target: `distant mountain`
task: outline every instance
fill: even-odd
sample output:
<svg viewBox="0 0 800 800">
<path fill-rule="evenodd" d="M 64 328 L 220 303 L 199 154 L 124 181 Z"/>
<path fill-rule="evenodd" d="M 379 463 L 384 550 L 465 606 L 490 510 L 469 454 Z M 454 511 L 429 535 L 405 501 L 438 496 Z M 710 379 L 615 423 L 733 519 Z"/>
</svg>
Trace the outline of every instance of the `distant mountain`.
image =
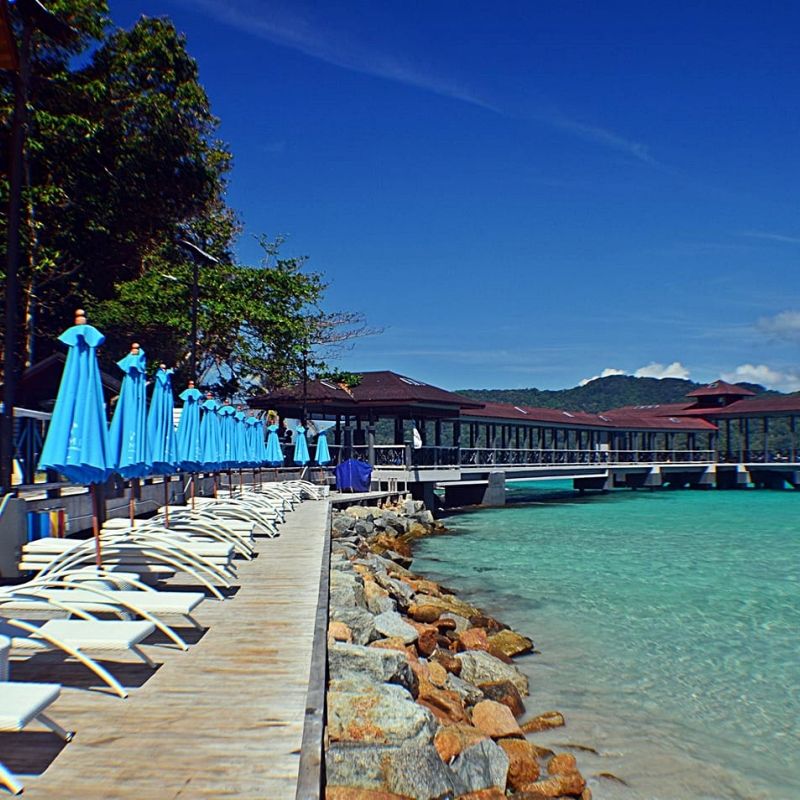
<svg viewBox="0 0 800 800">
<path fill-rule="evenodd" d="M 652 405 L 686 401 L 686 393 L 705 385 L 684 379 L 672 378 L 639 378 L 622 374 L 596 379 L 582 386 L 560 390 L 541 390 L 534 388 L 512 389 L 469 389 L 457 390 L 461 394 L 488 402 L 499 402 L 517 405 L 597 412 L 628 405 Z M 759 394 L 767 391 L 762 385 L 743 382 L 736 384 Z"/>
</svg>

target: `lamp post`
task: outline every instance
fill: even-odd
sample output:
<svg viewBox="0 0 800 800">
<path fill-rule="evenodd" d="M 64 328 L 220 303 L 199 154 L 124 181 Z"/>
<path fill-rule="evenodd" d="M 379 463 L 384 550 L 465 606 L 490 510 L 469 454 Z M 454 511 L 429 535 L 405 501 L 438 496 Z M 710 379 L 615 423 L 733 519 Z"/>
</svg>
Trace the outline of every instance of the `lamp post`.
<svg viewBox="0 0 800 800">
<path fill-rule="evenodd" d="M 14 412 L 17 384 L 18 301 L 19 291 L 18 272 L 20 252 L 20 233 L 25 144 L 28 130 L 28 107 L 31 70 L 32 40 L 35 30 L 60 43 L 67 43 L 75 32 L 36 0 L 17 0 L 14 7 L 22 25 L 19 46 L 15 41 L 11 27 L 8 0 L 0 0 L 0 67 L 11 72 L 14 95 L 14 108 L 11 123 L 9 159 L 9 191 L 6 260 L 3 413 L 0 422 L 0 483 L 4 492 L 10 492 L 13 469 L 14 443 Z"/>
<path fill-rule="evenodd" d="M 201 261 L 207 264 L 220 264 L 219 260 L 188 240 L 182 238 L 177 242 L 192 255 L 193 270 L 192 283 L 191 306 L 191 359 L 190 372 L 193 380 L 198 381 L 197 368 L 197 325 L 199 294 L 199 266 Z"/>
</svg>

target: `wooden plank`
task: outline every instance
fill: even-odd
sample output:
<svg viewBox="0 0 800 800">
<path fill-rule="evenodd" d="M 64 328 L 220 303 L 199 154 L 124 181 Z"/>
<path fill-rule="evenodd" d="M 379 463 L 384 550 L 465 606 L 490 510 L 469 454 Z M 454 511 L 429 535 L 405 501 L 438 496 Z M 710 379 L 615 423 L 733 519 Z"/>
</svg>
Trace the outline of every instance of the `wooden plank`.
<svg viewBox="0 0 800 800">
<path fill-rule="evenodd" d="M 330 505 L 328 501 L 307 501 L 290 514 L 277 539 L 260 539 L 258 559 L 239 563 L 240 590 L 225 602 L 205 601 L 195 615 L 208 630 L 186 653 L 153 637 L 143 649 L 162 666 L 155 672 L 131 662 L 109 664 L 112 672 L 133 688 L 127 701 L 108 694 L 84 668 L 44 656 L 12 664 L 12 679 L 61 681 L 65 687 L 51 714 L 62 725 L 78 732 L 73 742 L 61 749 L 33 727 L 9 740 L 0 736 L 0 759 L 10 768 L 44 774 L 26 778 L 26 797 L 36 800 L 79 797 L 88 800 L 141 800 L 145 798 L 292 798 L 296 791 L 311 662 L 320 593 L 319 580 Z"/>
</svg>

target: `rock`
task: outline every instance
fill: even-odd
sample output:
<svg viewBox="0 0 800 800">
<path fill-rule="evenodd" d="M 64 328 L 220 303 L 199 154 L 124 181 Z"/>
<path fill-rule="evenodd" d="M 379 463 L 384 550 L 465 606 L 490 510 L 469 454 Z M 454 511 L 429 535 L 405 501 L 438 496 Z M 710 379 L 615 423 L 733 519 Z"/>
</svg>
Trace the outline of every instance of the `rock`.
<svg viewBox="0 0 800 800">
<path fill-rule="evenodd" d="M 406 568 L 410 567 L 412 562 L 412 558 L 402 555 L 394 550 L 386 550 L 384 553 L 384 557 L 391 560 L 397 564 Z"/>
<path fill-rule="evenodd" d="M 570 773 L 552 776 L 526 785 L 522 787 L 522 792 L 531 793 L 531 797 L 546 798 L 560 798 L 564 796 L 580 796 L 586 787 L 585 782 L 579 772 L 575 771 Z M 524 793 L 522 797 L 528 797 Z"/>
<path fill-rule="evenodd" d="M 348 644 L 337 644 L 328 647 L 329 676 L 331 680 L 340 679 L 353 672 L 364 674 L 379 683 L 395 683 L 405 687 L 414 694 L 417 688 L 417 682 L 405 654 L 394 651 Z"/>
<path fill-rule="evenodd" d="M 455 620 L 448 618 L 444 618 L 440 617 L 439 619 L 435 620 L 434 624 L 437 629 L 441 633 L 455 632 L 457 627 Z"/>
<path fill-rule="evenodd" d="M 492 738 L 499 738 L 513 736 L 523 736 L 523 733 L 510 710 L 506 705 L 490 700 L 482 700 L 476 704 L 472 710 L 472 724 Z"/>
<path fill-rule="evenodd" d="M 421 655 L 427 657 L 432 656 L 439 646 L 439 635 L 437 629 L 427 629 L 418 634 L 417 647 Z"/>
<path fill-rule="evenodd" d="M 548 773 L 552 775 L 569 773 L 577 770 L 577 763 L 575 757 L 570 754 L 562 753 L 552 757 L 548 764 Z"/>
<path fill-rule="evenodd" d="M 433 737 L 437 727 L 434 717 L 429 711 L 413 701 L 407 691 L 400 686 L 375 684 L 373 688 L 366 687 L 360 692 L 329 691 L 327 697 L 327 732 L 331 742 L 345 741 L 381 744 L 401 743 L 410 739 L 428 740 Z"/>
<path fill-rule="evenodd" d="M 369 644 L 369 648 L 378 648 L 398 651 L 405 654 L 407 652 L 405 643 L 403 639 L 399 637 L 392 637 L 390 638 L 378 639 Z"/>
<path fill-rule="evenodd" d="M 354 574 L 333 569 L 330 574 L 330 588 L 329 603 L 331 607 L 343 607 L 354 606 L 366 608 L 366 603 L 364 595 L 363 580 Z"/>
<path fill-rule="evenodd" d="M 509 761 L 504 751 L 495 743 L 487 739 L 481 741 L 466 748 L 453 760 L 450 766 L 452 770 L 456 775 L 464 793 L 495 787 L 499 789 L 505 789 Z"/>
<path fill-rule="evenodd" d="M 627 786 L 628 784 L 625 780 L 609 772 L 602 772 L 598 773 L 597 777 L 613 781 L 621 784 Z"/>
<path fill-rule="evenodd" d="M 491 788 L 479 790 L 475 792 L 471 792 L 459 795 L 455 800 L 506 800 L 506 793 L 496 787 L 491 787 Z"/>
<path fill-rule="evenodd" d="M 489 647 L 489 641 L 485 630 L 481 628 L 469 628 L 458 635 L 458 640 L 465 650 L 481 650 L 488 651 Z"/>
<path fill-rule="evenodd" d="M 438 719 L 445 724 L 469 722 L 469 718 L 464 706 L 463 702 L 457 693 L 436 687 L 427 679 L 420 679 L 418 693 L 417 702 L 425 707 Z"/>
<path fill-rule="evenodd" d="M 367 609 L 372 613 L 377 615 L 389 611 L 396 611 L 396 602 L 389 596 L 389 592 L 385 589 L 381 587 L 373 580 L 364 581 L 364 592 Z"/>
<path fill-rule="evenodd" d="M 460 675 L 462 667 L 460 660 L 446 650 L 437 649 L 431 656 L 431 660 L 433 660 L 440 664 L 450 673 L 457 676 Z"/>
<path fill-rule="evenodd" d="M 374 529 L 374 524 L 370 521 L 365 519 L 357 522 L 353 525 L 353 530 L 357 535 L 366 537 L 373 533 Z"/>
<path fill-rule="evenodd" d="M 405 609 L 410 607 L 414 602 L 415 594 L 412 588 L 404 582 L 391 577 L 385 572 L 376 572 L 374 577 L 377 583 L 389 592 L 390 595 L 397 601 L 399 606 Z"/>
<path fill-rule="evenodd" d="M 340 621 L 333 621 L 329 623 L 328 634 L 328 642 L 330 643 L 338 641 L 341 642 L 352 643 L 352 632 L 346 624 Z"/>
<path fill-rule="evenodd" d="M 468 724 L 454 724 L 452 725 L 442 725 L 436 733 L 434 739 L 434 744 L 442 760 L 447 764 L 468 747 L 487 738 L 485 734 Z"/>
<path fill-rule="evenodd" d="M 549 711 L 523 722 L 521 726 L 524 733 L 533 733 L 549 729 L 560 727 L 565 725 L 565 720 L 562 714 L 557 711 Z"/>
<path fill-rule="evenodd" d="M 371 521 L 376 517 L 376 510 L 374 507 L 360 506 L 350 506 L 344 510 L 344 514 L 353 518 L 363 520 L 369 519 Z"/>
<path fill-rule="evenodd" d="M 394 611 L 386 611 L 374 617 L 374 623 L 375 629 L 385 637 L 398 638 L 402 638 L 405 644 L 410 644 L 417 640 L 418 634 L 416 630 L 404 621 L 400 614 Z"/>
<path fill-rule="evenodd" d="M 420 538 L 428 535 L 430 531 L 430 527 L 418 521 L 412 521 L 409 525 L 408 530 L 406 535 L 412 538 Z"/>
<path fill-rule="evenodd" d="M 482 692 L 472 684 L 461 679 L 454 674 L 449 674 L 447 684 L 448 689 L 457 693 L 462 699 L 467 706 L 476 704 L 485 698 Z"/>
<path fill-rule="evenodd" d="M 442 665 L 432 660 L 428 665 L 428 677 L 432 684 L 440 688 L 446 688 L 448 677 L 448 673 Z"/>
<path fill-rule="evenodd" d="M 453 620 L 455 623 L 455 632 L 460 633 L 471 627 L 468 619 L 458 614 L 451 612 L 444 612 L 441 618 Z"/>
<path fill-rule="evenodd" d="M 486 698 L 503 704 L 507 706 L 515 717 L 519 717 L 526 711 L 519 691 L 515 685 L 509 681 L 498 681 L 479 684 L 479 688 Z"/>
<path fill-rule="evenodd" d="M 591 790 L 587 785 L 581 793 L 578 800 L 592 800 L 593 795 Z"/>
<path fill-rule="evenodd" d="M 509 760 L 507 783 L 508 788 L 516 790 L 527 784 L 537 781 L 540 775 L 540 769 L 534 747 L 524 739 L 513 739 L 509 738 L 499 740 L 498 744 L 506 754 Z"/>
<path fill-rule="evenodd" d="M 442 613 L 442 609 L 436 606 L 412 604 L 409 607 L 407 612 L 410 617 L 416 621 L 429 624 L 438 621 Z"/>
<path fill-rule="evenodd" d="M 388 789 L 400 795 L 418 800 L 442 800 L 455 794 L 454 781 L 451 772 L 440 758 L 432 743 L 421 744 L 407 743 L 400 747 L 397 753 L 385 763 L 386 784 Z"/>
<path fill-rule="evenodd" d="M 476 685 L 487 682 L 503 681 L 507 680 L 514 684 L 521 694 L 528 694 L 528 678 L 512 665 L 508 665 L 488 653 L 481 651 L 467 651 L 456 655 L 462 665 L 461 677 L 465 680 Z"/>
<path fill-rule="evenodd" d="M 452 595 L 446 595 L 438 596 L 422 594 L 418 594 L 415 602 L 419 605 L 432 605 L 439 608 L 444 612 L 451 612 L 469 618 L 477 614 L 478 609 L 460 600 L 456 597 Z"/>
<path fill-rule="evenodd" d="M 529 742 L 534 750 L 535 753 L 538 759 L 550 759 L 555 753 L 549 748 L 540 746 L 533 742 Z"/>
<path fill-rule="evenodd" d="M 469 615 L 469 621 L 472 626 L 486 629 L 491 634 L 497 633 L 508 628 L 508 627 L 491 616 L 483 614 L 476 609 L 473 615 Z"/>
<path fill-rule="evenodd" d="M 365 609 L 357 606 L 342 606 L 338 605 L 330 607 L 330 617 L 332 621 L 339 621 L 348 626 L 352 633 L 352 639 L 356 644 L 365 645 L 379 637 L 374 623 L 375 617 Z"/>
<path fill-rule="evenodd" d="M 430 580 L 422 578 L 417 578 L 412 580 L 408 580 L 414 591 L 421 594 L 439 597 L 442 595 L 441 587 L 436 583 Z"/>
<path fill-rule="evenodd" d="M 529 652 L 533 649 L 533 644 L 532 640 L 512 630 L 503 630 L 490 636 L 488 640 L 488 650 L 497 656 L 498 652 L 507 657 L 512 657 Z"/>
<path fill-rule="evenodd" d="M 332 521 L 332 534 L 334 538 L 338 535 L 342 535 L 348 531 L 349 531 L 354 520 L 345 515 L 336 515 Z"/>
<path fill-rule="evenodd" d="M 402 796 L 382 791 L 340 786 L 327 786 L 325 792 L 325 800 L 408 800 Z"/>
</svg>

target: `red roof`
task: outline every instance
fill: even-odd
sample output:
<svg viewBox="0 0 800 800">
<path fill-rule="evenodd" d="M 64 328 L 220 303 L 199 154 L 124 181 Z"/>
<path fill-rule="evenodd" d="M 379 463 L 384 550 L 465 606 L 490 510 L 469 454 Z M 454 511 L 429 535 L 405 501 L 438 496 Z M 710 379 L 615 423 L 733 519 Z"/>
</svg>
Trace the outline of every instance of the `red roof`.
<svg viewBox="0 0 800 800">
<path fill-rule="evenodd" d="M 755 396 L 755 392 L 749 390 L 743 387 L 728 383 L 721 380 L 717 380 L 691 392 L 685 396 L 690 397 L 729 396 Z"/>
<path fill-rule="evenodd" d="M 697 408 L 691 407 L 675 414 L 677 415 L 691 415 L 716 418 L 721 417 L 732 417 L 759 416 L 767 414 L 792 414 L 800 416 L 800 394 L 792 395 L 769 395 L 743 399 L 735 401 L 728 405 L 714 408 Z"/>
</svg>

